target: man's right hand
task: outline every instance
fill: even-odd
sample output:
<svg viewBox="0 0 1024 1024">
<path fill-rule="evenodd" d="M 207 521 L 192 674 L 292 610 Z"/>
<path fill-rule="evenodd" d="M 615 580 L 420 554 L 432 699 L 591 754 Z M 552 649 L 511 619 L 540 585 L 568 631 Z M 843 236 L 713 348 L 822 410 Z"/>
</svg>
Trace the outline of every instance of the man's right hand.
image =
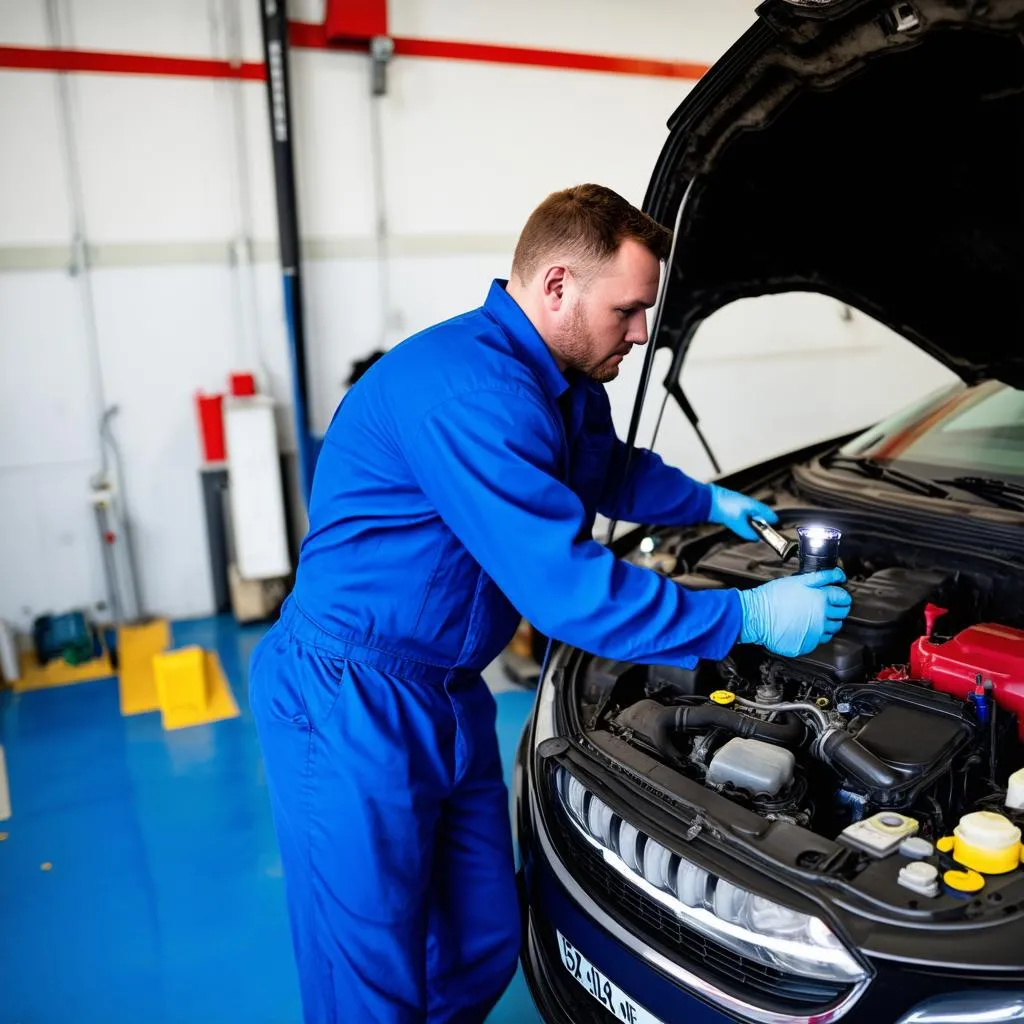
<svg viewBox="0 0 1024 1024">
<path fill-rule="evenodd" d="M 785 657 L 794 657 L 807 654 L 836 634 L 849 613 L 852 600 L 849 593 L 836 585 L 846 581 L 843 570 L 836 568 L 777 579 L 753 589 L 739 592 L 743 618 L 740 642 L 760 644 L 772 652 Z"/>
</svg>

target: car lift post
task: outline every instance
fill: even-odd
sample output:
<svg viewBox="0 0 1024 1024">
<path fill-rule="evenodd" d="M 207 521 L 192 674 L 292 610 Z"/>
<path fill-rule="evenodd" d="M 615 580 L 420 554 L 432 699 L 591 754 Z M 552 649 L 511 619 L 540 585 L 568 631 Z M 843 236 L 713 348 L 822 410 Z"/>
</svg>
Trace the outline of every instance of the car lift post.
<svg viewBox="0 0 1024 1024">
<path fill-rule="evenodd" d="M 291 363 L 299 484 L 304 504 L 308 507 L 313 472 L 319 445 L 309 426 L 309 400 L 303 306 L 303 294 L 292 138 L 292 129 L 288 63 L 288 21 L 285 0 L 260 0 L 261 17 L 272 149 L 273 153 L 281 269 L 283 277 L 284 307 Z"/>
</svg>

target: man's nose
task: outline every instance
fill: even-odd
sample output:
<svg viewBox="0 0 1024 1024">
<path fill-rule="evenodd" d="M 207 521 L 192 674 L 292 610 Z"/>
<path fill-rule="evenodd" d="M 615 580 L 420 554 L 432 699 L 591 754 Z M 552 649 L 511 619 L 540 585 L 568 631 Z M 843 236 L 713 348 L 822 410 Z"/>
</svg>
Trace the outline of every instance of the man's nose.
<svg viewBox="0 0 1024 1024">
<path fill-rule="evenodd" d="M 647 323 L 646 310 L 641 309 L 635 312 L 630 319 L 629 326 L 626 337 L 627 342 L 641 346 L 648 342 L 648 328 Z"/>
</svg>

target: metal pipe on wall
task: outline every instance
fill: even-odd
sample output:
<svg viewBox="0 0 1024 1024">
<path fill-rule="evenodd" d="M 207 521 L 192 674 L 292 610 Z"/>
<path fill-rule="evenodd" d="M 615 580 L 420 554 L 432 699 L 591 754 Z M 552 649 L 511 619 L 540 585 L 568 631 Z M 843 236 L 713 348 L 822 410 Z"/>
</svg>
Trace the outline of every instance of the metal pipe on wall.
<svg viewBox="0 0 1024 1024">
<path fill-rule="evenodd" d="M 103 377 L 98 325 L 93 292 L 86 231 L 84 194 L 68 71 L 62 70 L 56 74 L 61 147 L 65 165 L 72 238 L 72 259 L 68 272 L 78 281 L 88 350 L 92 390 L 96 408 L 101 470 L 90 479 L 109 606 L 117 624 L 142 617 L 142 605 L 137 566 L 125 492 L 123 465 L 119 448 L 110 428 L 110 421 L 118 412 L 118 406 L 108 406 Z M 62 50 L 70 39 L 70 30 L 65 24 L 61 0 L 46 0 L 46 18 L 50 46 Z M 115 471 L 111 477 L 111 453 Z"/>
<path fill-rule="evenodd" d="M 69 76 L 69 72 L 61 70 L 56 73 L 56 80 L 60 143 L 64 162 L 71 235 L 71 261 L 68 270 L 78 283 L 83 313 L 83 324 L 88 345 L 92 393 L 95 402 L 97 422 L 105 415 L 107 407 L 102 371 L 97 324 L 88 257 L 84 211 L 84 200 Z M 64 25 L 61 0 L 46 0 L 46 17 L 49 43 L 53 49 L 64 49 L 70 41 L 68 28 Z M 106 472 L 106 457 L 101 444 L 101 457 Z"/>
<path fill-rule="evenodd" d="M 232 163 L 231 187 L 235 201 L 236 229 L 229 248 L 232 288 L 238 337 L 237 369 L 257 369 L 268 386 L 272 375 L 265 359 L 261 330 L 254 253 L 252 184 L 245 117 L 244 96 L 245 79 L 239 75 L 223 78 L 217 88 L 225 93 L 227 133 L 230 140 Z M 224 57 L 231 68 L 240 71 L 243 65 L 243 51 L 240 0 L 208 0 L 209 20 L 214 53 Z"/>
</svg>

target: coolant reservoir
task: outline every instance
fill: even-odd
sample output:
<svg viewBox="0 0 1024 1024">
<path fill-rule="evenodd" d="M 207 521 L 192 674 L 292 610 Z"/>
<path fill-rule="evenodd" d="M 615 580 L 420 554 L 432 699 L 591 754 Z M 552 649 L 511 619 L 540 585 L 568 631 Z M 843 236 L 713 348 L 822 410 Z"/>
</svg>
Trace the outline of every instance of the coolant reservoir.
<svg viewBox="0 0 1024 1024">
<path fill-rule="evenodd" d="M 1021 830 L 1003 815 L 994 812 L 982 811 L 970 813 L 962 817 L 954 831 L 953 856 L 957 862 L 984 874 L 1002 874 L 1013 870 L 1019 865 L 1021 857 Z"/>
<path fill-rule="evenodd" d="M 755 794 L 775 796 L 789 785 L 793 778 L 795 767 L 795 756 L 791 751 L 759 740 L 735 737 L 729 740 L 713 757 L 707 770 L 707 783 L 714 785 L 730 784 Z"/>
<path fill-rule="evenodd" d="M 992 682 L 994 699 L 999 706 L 1017 715 L 1020 740 L 1024 743 L 1024 631 L 989 622 L 968 627 L 945 643 L 933 643 L 929 636 L 922 637 L 912 645 L 910 653 L 910 669 L 913 678 L 930 681 L 937 690 L 966 699 L 974 692 L 978 675 Z M 939 611 L 934 605 L 927 610 Z"/>
</svg>

